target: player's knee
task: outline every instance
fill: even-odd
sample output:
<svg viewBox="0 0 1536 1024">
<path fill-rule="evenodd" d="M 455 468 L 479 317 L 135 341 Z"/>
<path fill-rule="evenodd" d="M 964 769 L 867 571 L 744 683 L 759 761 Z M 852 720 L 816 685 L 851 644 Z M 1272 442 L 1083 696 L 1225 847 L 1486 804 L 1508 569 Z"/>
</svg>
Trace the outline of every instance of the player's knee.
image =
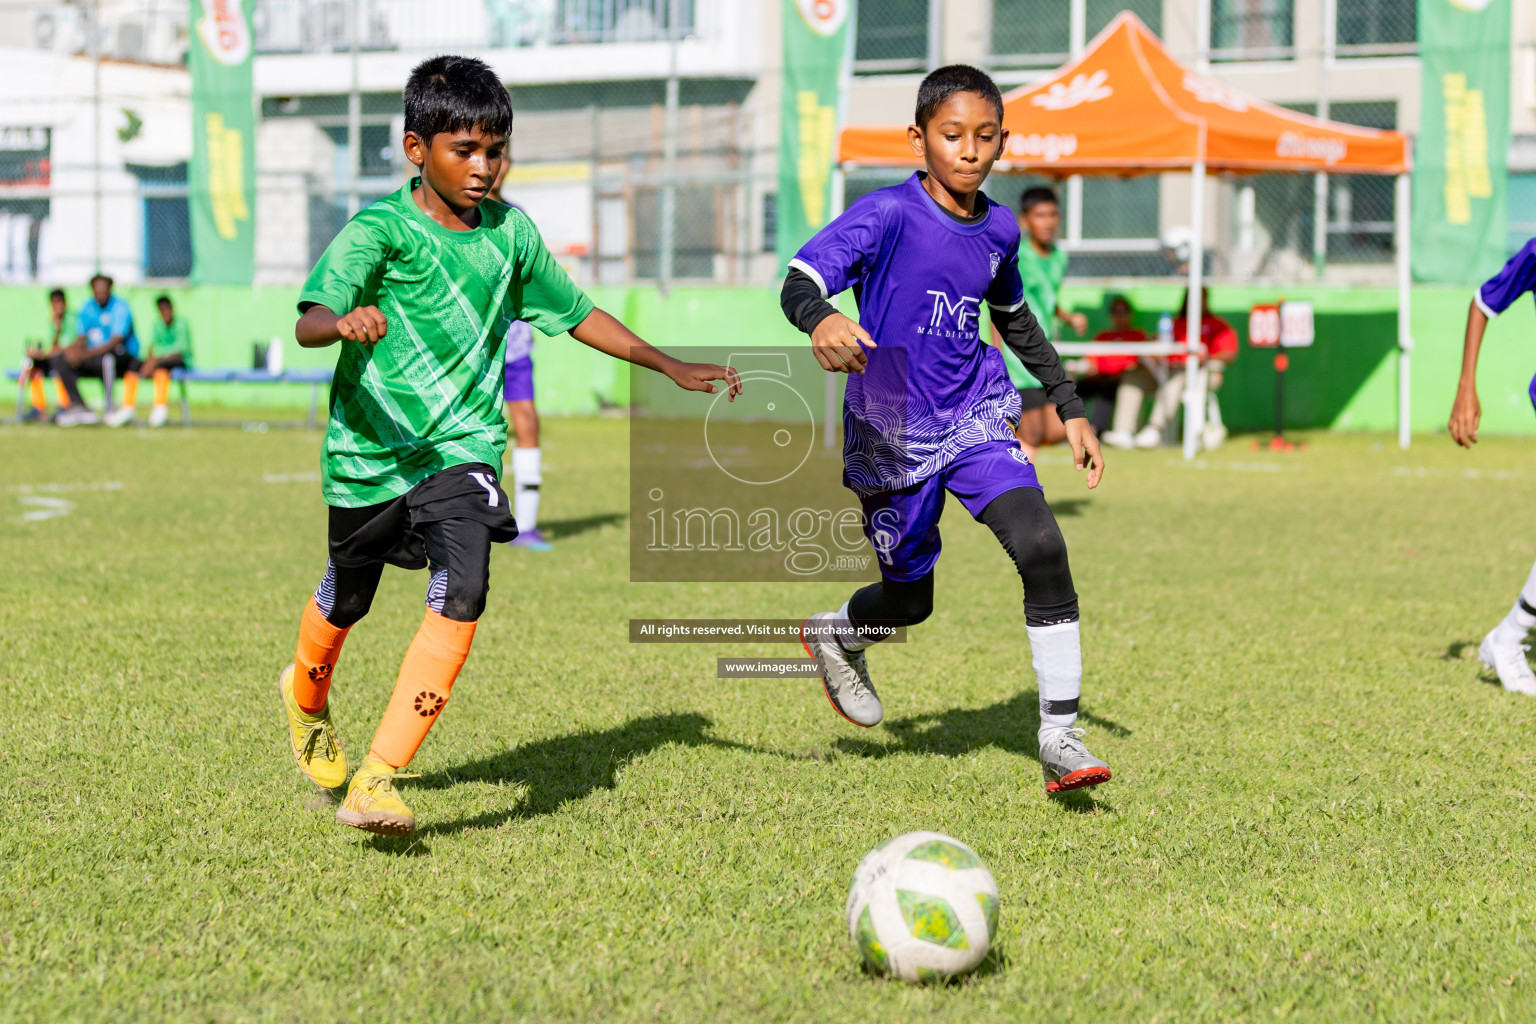
<svg viewBox="0 0 1536 1024">
<path fill-rule="evenodd" d="M 327 612 L 323 607 L 322 611 L 328 623 L 340 629 L 349 628 L 368 614 L 371 607 L 372 594 L 347 594 L 336 596 Z"/>
<path fill-rule="evenodd" d="M 483 614 L 488 588 L 487 575 L 456 573 L 450 574 L 445 569 L 433 573 L 428 589 L 427 606 L 447 618 L 458 622 L 474 622 Z"/>
</svg>

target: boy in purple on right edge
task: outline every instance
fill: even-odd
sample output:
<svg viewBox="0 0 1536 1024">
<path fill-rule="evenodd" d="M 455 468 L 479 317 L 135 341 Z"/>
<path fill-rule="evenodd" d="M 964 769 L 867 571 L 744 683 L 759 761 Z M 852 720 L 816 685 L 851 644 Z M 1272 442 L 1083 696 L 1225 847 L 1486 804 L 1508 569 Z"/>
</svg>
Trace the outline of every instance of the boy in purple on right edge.
<svg viewBox="0 0 1536 1024">
<path fill-rule="evenodd" d="M 1470 449 L 1476 442 L 1481 413 L 1476 387 L 1476 371 L 1482 340 L 1489 321 L 1507 310 L 1524 294 L 1536 291 L 1536 238 L 1532 239 L 1494 276 L 1475 290 L 1469 309 L 1465 331 L 1463 361 L 1448 429 L 1457 444 Z M 1506 617 L 1484 638 L 1478 650 L 1481 662 L 1496 672 L 1505 689 L 1536 697 L 1536 678 L 1526 657 L 1525 637 L 1536 624 L 1536 565 Z M 1532 400 L 1536 405 L 1536 378 L 1529 387 Z"/>
<path fill-rule="evenodd" d="M 1103 470 L 1100 448 L 1072 384 L 1025 301 L 1019 266 L 1020 228 L 1010 210 L 979 191 L 1006 141 L 1000 92 L 986 73 L 956 64 L 932 72 L 920 86 L 909 143 L 927 167 L 903 183 L 865 195 L 806 244 L 792 261 L 780 301 L 789 321 L 811 337 L 817 360 L 829 371 L 851 373 L 844 402 L 844 483 L 861 497 L 867 534 L 878 555 L 883 580 L 858 590 L 839 610 L 811 616 L 802 628 L 803 644 L 821 666 L 824 689 L 835 710 L 853 724 L 872 727 L 884 711 L 868 675 L 865 650 L 883 637 L 875 625 L 896 620 L 915 626 L 930 614 L 940 541 L 938 524 L 947 491 L 997 536 L 1024 581 L 1024 616 L 1039 690 L 1039 757 L 1048 793 L 1096 785 L 1110 779 L 1110 768 L 1087 751 L 1076 723 L 1082 676 L 1079 615 L 1064 539 L 1045 500 L 1033 466 L 1014 435 L 1022 405 L 999 352 L 982 338 L 979 325 L 983 300 L 999 333 L 1057 406 L 1077 467 L 1095 488 Z M 827 299 L 852 286 L 864 326 L 838 313 Z"/>
</svg>

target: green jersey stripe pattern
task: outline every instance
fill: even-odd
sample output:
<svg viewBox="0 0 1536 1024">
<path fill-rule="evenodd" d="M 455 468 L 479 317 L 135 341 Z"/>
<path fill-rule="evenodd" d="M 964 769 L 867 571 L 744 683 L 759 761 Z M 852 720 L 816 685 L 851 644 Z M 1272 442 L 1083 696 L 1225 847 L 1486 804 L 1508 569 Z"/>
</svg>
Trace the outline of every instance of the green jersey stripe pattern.
<svg viewBox="0 0 1536 1024">
<path fill-rule="evenodd" d="M 329 245 L 304 285 L 299 302 L 300 313 L 317 303 L 340 315 L 363 306 L 378 306 L 388 325 L 386 336 L 374 346 L 343 340 L 336 368 L 322 458 L 322 489 L 328 505 L 357 508 L 398 498 L 430 475 L 455 465 L 478 462 L 500 467 L 508 435 L 500 403 L 506 334 L 514 321 L 524 320 L 548 337 L 574 328 L 593 310 L 593 304 L 556 263 L 526 214 L 490 199 L 480 204 L 481 224 L 471 231 L 452 231 L 431 220 L 414 202 L 418 178 L 357 214 Z"/>
</svg>

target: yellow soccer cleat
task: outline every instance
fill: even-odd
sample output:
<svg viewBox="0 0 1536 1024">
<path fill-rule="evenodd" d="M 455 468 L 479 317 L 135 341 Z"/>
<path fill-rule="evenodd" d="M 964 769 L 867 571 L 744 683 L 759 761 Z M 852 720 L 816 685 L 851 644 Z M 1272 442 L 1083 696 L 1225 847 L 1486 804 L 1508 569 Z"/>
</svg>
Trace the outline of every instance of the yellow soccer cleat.
<svg viewBox="0 0 1536 1024">
<path fill-rule="evenodd" d="M 315 784 L 326 789 L 334 789 L 346 783 L 348 771 L 346 758 L 330 716 L 328 705 L 315 715 L 304 712 L 297 704 L 291 691 L 294 667 L 291 663 L 280 675 L 279 688 L 286 715 L 292 752 L 299 769 Z"/>
<path fill-rule="evenodd" d="M 397 778 L 417 777 L 399 775 L 396 769 L 370 756 L 364 762 L 352 779 L 346 797 L 337 812 L 337 819 L 340 823 L 374 833 L 395 836 L 408 836 L 415 830 L 415 820 L 411 811 L 400 798 L 393 784 Z"/>
</svg>

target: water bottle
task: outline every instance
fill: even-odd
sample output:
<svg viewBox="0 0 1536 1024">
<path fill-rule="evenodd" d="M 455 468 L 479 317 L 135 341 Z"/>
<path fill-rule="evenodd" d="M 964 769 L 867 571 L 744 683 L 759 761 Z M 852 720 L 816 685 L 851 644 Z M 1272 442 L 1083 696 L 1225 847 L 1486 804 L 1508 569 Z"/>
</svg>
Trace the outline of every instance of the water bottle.
<svg viewBox="0 0 1536 1024">
<path fill-rule="evenodd" d="M 266 369 L 268 373 L 277 376 L 283 373 L 283 346 L 282 339 L 278 336 L 272 336 L 266 348 Z"/>
<path fill-rule="evenodd" d="M 1168 346 L 1174 342 L 1173 317 L 1169 312 L 1164 312 L 1159 316 L 1157 339 L 1160 345 Z"/>
</svg>

